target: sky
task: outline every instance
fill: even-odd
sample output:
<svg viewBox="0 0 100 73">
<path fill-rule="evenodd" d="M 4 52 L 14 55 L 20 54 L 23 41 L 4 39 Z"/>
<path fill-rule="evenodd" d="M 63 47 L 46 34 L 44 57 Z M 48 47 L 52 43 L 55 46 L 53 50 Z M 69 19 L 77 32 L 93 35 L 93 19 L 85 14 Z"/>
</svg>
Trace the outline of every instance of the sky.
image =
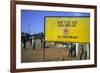
<svg viewBox="0 0 100 73">
<path fill-rule="evenodd" d="M 55 11 L 50 11 L 36 10 L 23 10 L 22 8 L 21 13 L 21 32 L 26 32 L 30 34 L 32 34 L 44 32 L 44 20 L 45 16 L 90 16 L 90 13 L 75 12 L 69 12 Z"/>
</svg>

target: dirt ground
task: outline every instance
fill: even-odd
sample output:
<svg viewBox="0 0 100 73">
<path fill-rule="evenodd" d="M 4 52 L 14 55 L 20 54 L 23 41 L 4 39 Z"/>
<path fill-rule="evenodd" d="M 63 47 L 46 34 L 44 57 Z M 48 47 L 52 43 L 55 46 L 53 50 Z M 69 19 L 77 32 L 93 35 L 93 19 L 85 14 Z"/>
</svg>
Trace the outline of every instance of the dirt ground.
<svg viewBox="0 0 100 73">
<path fill-rule="evenodd" d="M 56 46 L 51 44 L 51 42 L 46 42 L 46 48 L 41 48 L 41 45 L 40 40 L 37 40 L 36 43 L 36 47 L 37 48 L 33 49 L 31 44 L 30 46 L 30 42 L 27 42 L 26 44 L 26 48 L 25 49 L 23 48 L 21 50 L 21 61 L 22 63 L 25 62 L 23 63 L 28 62 L 37 62 L 52 61 L 63 61 L 72 60 L 76 60 L 76 57 L 69 57 L 68 54 L 68 48 L 66 48 L 56 47 Z M 23 47 L 23 43 L 22 46 Z"/>
</svg>

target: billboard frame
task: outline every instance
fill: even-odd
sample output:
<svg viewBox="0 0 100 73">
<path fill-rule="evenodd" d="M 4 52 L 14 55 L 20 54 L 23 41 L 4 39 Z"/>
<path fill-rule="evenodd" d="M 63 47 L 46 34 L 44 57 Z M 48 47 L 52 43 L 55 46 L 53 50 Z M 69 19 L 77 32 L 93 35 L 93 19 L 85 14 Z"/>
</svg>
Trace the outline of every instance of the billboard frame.
<svg viewBox="0 0 100 73">
<path fill-rule="evenodd" d="M 11 52 L 10 56 L 11 54 L 11 60 L 10 65 L 11 63 L 10 67 L 11 65 L 10 69 L 11 73 L 20 72 L 24 72 L 35 71 L 39 71 L 54 70 L 69 69 L 85 68 L 96 67 L 97 67 L 97 6 L 91 5 L 87 5 L 73 4 L 69 4 L 55 3 L 40 2 L 26 1 L 18 1 L 12 0 L 10 4 L 11 4 L 11 8 L 10 11 L 11 9 L 10 13 L 11 17 L 10 15 L 11 19 L 10 17 L 11 22 L 10 20 L 11 24 L 10 34 L 11 32 L 10 36 L 11 34 L 10 39 L 11 39 L 10 42 L 11 46 L 10 44 Z M 15 34 L 16 30 L 16 5 L 19 5 L 17 4 L 22 5 L 32 5 L 43 6 L 58 7 L 63 7 L 67 8 L 65 7 L 78 8 L 93 9 L 94 11 L 94 22 L 95 26 L 93 30 L 94 30 L 94 47 L 91 48 L 94 48 L 94 64 L 79 65 L 69 66 L 60 66 L 56 67 L 56 66 L 51 67 L 47 67 L 33 68 L 24 68 L 20 69 L 16 68 L 16 48 L 17 50 L 16 45 L 16 32 Z"/>
</svg>

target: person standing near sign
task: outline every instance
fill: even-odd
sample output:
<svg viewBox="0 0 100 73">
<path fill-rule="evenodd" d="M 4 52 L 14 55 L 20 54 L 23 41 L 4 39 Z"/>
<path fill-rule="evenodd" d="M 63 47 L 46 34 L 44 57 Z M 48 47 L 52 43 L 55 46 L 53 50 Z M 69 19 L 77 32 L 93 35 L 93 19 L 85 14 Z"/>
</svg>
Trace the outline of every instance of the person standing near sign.
<svg viewBox="0 0 100 73">
<path fill-rule="evenodd" d="M 41 48 L 43 48 L 43 38 L 41 38 Z"/>
<path fill-rule="evenodd" d="M 25 49 L 26 45 L 26 40 L 27 42 L 26 37 L 27 36 L 23 36 L 22 38 L 23 46 L 24 44 L 23 48 Z"/>
<path fill-rule="evenodd" d="M 45 48 L 45 42 L 44 38 L 45 37 L 41 38 L 41 48 Z"/>
<path fill-rule="evenodd" d="M 68 49 L 69 47 L 69 52 L 68 56 L 72 56 L 72 48 L 71 50 L 72 46 L 72 43 L 69 43 Z"/>
<path fill-rule="evenodd" d="M 32 37 L 30 37 L 30 47 L 32 44 Z"/>
<path fill-rule="evenodd" d="M 84 51 L 84 45 L 82 43 L 80 50 L 80 60 L 82 60 Z"/>
<path fill-rule="evenodd" d="M 34 50 L 35 48 L 35 36 L 33 36 L 32 39 L 32 44 Z"/>
</svg>

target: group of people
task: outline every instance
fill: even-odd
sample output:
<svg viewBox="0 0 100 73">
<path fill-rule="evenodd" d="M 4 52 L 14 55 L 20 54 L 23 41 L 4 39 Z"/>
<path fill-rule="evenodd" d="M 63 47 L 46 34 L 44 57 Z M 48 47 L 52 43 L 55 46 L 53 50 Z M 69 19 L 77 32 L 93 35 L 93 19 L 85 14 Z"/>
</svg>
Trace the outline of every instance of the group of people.
<svg viewBox="0 0 100 73">
<path fill-rule="evenodd" d="M 86 49 L 86 45 L 82 44 L 81 44 L 77 47 L 79 48 L 78 51 L 78 59 L 80 59 L 81 60 L 87 58 L 84 56 L 88 55 L 85 53 L 87 53 Z M 71 43 L 68 45 L 69 51 L 68 56 L 71 57 L 76 57 L 76 44 L 75 43 Z"/>
<path fill-rule="evenodd" d="M 68 46 L 69 51 L 68 56 L 73 57 L 77 56 L 76 55 L 76 44 L 72 43 L 71 42 Z"/>
<path fill-rule="evenodd" d="M 23 41 L 23 47 L 25 50 L 26 46 L 26 42 L 29 41 L 30 42 L 30 46 L 32 46 L 34 50 L 35 48 L 36 50 L 36 42 L 37 38 L 35 36 L 31 36 L 29 40 L 25 40 L 27 39 L 25 38 L 24 37 L 22 43 Z M 41 39 L 40 37 L 41 44 L 41 48 L 45 48 L 45 41 L 43 37 Z"/>
</svg>

